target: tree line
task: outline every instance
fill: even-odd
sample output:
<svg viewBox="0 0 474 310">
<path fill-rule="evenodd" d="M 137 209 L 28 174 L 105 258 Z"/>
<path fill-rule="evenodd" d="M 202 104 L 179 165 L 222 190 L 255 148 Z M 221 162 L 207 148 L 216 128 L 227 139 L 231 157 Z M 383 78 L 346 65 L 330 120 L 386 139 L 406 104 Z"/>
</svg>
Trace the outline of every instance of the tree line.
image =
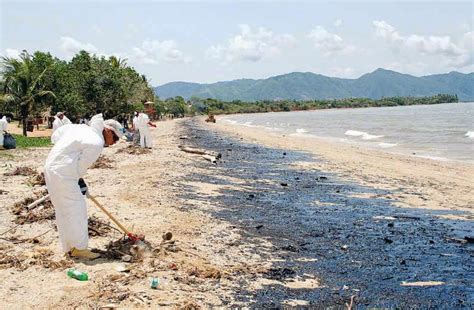
<svg viewBox="0 0 474 310">
<path fill-rule="evenodd" d="M 327 100 L 307 100 L 303 101 L 295 100 L 285 100 L 271 101 L 267 100 L 254 102 L 247 102 L 236 100 L 228 102 L 210 98 L 205 99 L 193 98 L 190 99 L 190 104 L 192 111 L 205 114 L 225 114 L 248 113 L 278 112 L 287 111 L 296 111 L 339 108 L 355 108 L 374 107 L 395 106 L 436 104 L 458 102 L 458 95 L 442 94 L 424 97 L 388 97 L 379 99 L 359 98 L 354 98 Z"/>
</svg>

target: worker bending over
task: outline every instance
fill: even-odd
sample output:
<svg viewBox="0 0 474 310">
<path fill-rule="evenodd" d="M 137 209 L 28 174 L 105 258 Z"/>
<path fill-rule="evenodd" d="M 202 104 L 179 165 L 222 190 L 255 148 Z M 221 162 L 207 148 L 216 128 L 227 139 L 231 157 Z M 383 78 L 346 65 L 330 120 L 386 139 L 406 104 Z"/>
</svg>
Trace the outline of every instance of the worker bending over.
<svg viewBox="0 0 474 310">
<path fill-rule="evenodd" d="M 44 169 L 45 180 L 52 203 L 55 209 L 56 221 L 61 246 L 63 251 L 73 257 L 93 259 L 100 256 L 88 250 L 88 228 L 87 207 L 84 195 L 88 189 L 82 179 L 78 186 L 79 180 L 85 175 L 87 170 L 98 158 L 104 147 L 116 143 L 122 135 L 122 127 L 117 121 L 111 120 L 104 121 L 101 113 L 91 119 L 90 126 L 83 124 L 73 124 L 63 125 L 54 132 L 51 138 L 54 145 L 48 156 Z M 80 187 L 85 188 L 82 193 Z"/>
</svg>

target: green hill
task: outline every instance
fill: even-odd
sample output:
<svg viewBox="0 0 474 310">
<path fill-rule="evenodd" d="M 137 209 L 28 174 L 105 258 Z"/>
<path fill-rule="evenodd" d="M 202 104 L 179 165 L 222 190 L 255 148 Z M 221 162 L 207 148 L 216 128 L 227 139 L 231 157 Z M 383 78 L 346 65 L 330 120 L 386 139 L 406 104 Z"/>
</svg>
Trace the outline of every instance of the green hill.
<svg viewBox="0 0 474 310">
<path fill-rule="evenodd" d="M 292 99 L 298 100 L 321 99 L 333 99 L 355 97 L 378 99 L 383 97 L 402 96 L 429 96 L 441 93 L 457 94 L 460 101 L 474 101 L 474 73 L 465 74 L 456 72 L 418 77 L 389 70 L 378 69 L 373 72 L 363 75 L 357 79 L 346 79 L 329 77 L 308 72 L 304 73 L 296 72 L 272 77 L 265 79 L 244 79 L 206 84 L 179 82 L 173 82 L 155 87 L 155 94 L 162 98 L 181 96 L 187 99 L 192 97 L 220 99 L 226 101 L 239 100 L 246 101 Z"/>
</svg>

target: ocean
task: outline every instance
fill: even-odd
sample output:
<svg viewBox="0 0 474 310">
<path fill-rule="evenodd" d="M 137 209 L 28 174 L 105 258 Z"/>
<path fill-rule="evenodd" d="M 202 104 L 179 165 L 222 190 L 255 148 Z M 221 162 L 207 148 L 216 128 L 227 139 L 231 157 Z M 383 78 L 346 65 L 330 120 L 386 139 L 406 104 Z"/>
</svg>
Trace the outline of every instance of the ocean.
<svg viewBox="0 0 474 310">
<path fill-rule="evenodd" d="M 310 138 L 322 138 L 360 145 L 366 147 L 444 161 L 460 161 L 474 164 L 474 103 L 451 103 L 447 104 L 349 109 L 338 109 L 307 111 L 231 115 L 223 117 L 222 121 L 249 127 L 258 127 L 273 132 Z"/>
</svg>

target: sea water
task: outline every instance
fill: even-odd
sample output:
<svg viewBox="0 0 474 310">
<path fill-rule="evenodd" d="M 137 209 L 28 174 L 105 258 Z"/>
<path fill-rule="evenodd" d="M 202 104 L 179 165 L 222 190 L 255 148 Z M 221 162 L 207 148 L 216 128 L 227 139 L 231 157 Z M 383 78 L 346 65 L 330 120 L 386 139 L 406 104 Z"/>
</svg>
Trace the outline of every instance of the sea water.
<svg viewBox="0 0 474 310">
<path fill-rule="evenodd" d="M 435 160 L 460 161 L 474 163 L 474 103 L 451 103 L 447 104 L 349 109 L 338 109 L 307 111 L 231 115 L 223 117 L 224 121 L 248 127 L 259 127 L 269 131 L 280 132 L 284 134 L 312 138 L 325 138 L 393 152 L 428 158 Z"/>
</svg>

